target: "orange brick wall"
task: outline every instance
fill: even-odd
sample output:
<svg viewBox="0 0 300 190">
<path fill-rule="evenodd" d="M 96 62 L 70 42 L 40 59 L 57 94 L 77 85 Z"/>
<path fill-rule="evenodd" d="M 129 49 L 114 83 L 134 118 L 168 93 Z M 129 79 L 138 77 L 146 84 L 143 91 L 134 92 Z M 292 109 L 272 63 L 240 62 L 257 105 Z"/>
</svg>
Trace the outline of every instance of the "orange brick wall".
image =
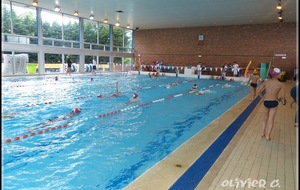
<svg viewBox="0 0 300 190">
<path fill-rule="evenodd" d="M 287 79 L 292 79 L 294 74 L 294 70 L 297 64 L 296 29 L 296 23 L 275 23 L 273 24 L 249 25 L 227 26 L 198 27 L 192 28 L 157 29 L 147 30 L 141 30 L 135 31 L 134 46 L 136 56 L 140 54 L 141 61 L 146 64 L 156 61 L 162 61 L 165 65 L 178 66 L 195 66 L 201 61 L 203 66 L 209 66 L 220 67 L 225 63 L 230 63 L 237 62 L 241 68 L 245 68 L 250 61 L 252 61 L 251 68 L 260 68 L 260 63 L 268 63 L 272 61 L 274 66 L 286 71 L 287 75 Z M 204 34 L 204 45 L 198 45 L 198 34 Z M 286 54 L 286 60 L 279 57 L 274 57 L 273 54 Z"/>
</svg>

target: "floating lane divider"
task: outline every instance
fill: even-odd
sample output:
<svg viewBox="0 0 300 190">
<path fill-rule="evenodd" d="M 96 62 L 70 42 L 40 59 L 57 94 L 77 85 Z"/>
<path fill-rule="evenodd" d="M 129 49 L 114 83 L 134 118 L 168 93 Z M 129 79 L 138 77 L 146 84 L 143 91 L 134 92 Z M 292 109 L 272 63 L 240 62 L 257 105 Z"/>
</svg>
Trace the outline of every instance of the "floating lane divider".
<svg viewBox="0 0 300 190">
<path fill-rule="evenodd" d="M 162 98 L 144 103 L 127 107 L 123 109 L 117 110 L 110 112 L 98 115 L 97 117 L 101 118 L 116 114 L 122 112 L 134 109 L 140 107 L 147 106 L 151 104 L 160 102 L 182 96 L 187 94 L 191 94 L 197 92 L 195 91 L 190 91 L 192 90 L 182 93 L 168 96 L 164 98 Z M 11 143 L 13 141 L 19 141 L 22 139 L 27 139 L 28 137 L 32 137 L 38 135 L 44 134 L 50 132 L 50 131 L 54 131 L 58 129 L 66 128 L 68 125 L 66 122 L 65 124 L 52 127 L 45 128 L 44 130 L 41 129 L 36 131 L 32 131 L 28 134 L 24 134 L 22 135 L 16 136 L 13 138 L 9 138 L 5 139 L 6 144 L 7 143 Z M 216 85 L 211 85 L 207 87 L 202 87 L 201 90 L 208 88 L 210 88 L 220 85 L 218 84 L 214 84 Z"/>
<path fill-rule="evenodd" d="M 67 128 L 65 127 L 69 126 L 65 123 L 66 124 L 55 126 L 57 127 L 49 127 L 43 130 L 39 130 L 35 132 L 36 131 L 32 131 L 28 134 L 24 134 L 19 136 L 15 136 L 14 138 L 8 138 L 4 141 L 7 143 L 11 143 L 14 139 L 14 141 L 20 141 L 22 139 L 27 139 L 28 137 L 32 137 L 38 135 L 39 135 L 50 132 L 51 131 L 55 131 L 57 129 Z"/>
<path fill-rule="evenodd" d="M 51 104 L 55 102 L 62 102 L 66 100 L 62 100 L 60 101 L 54 101 L 50 102 L 52 101 L 47 101 L 43 103 L 28 104 L 25 106 L 28 107 L 35 106 L 45 104 L 46 105 L 47 104 Z M 74 100 L 81 99 L 90 98 L 95 96 L 83 96 L 81 97 L 77 97 L 73 98 Z"/>
<path fill-rule="evenodd" d="M 134 88 L 131 90 L 142 90 L 154 88 L 160 87 L 164 87 L 167 85 L 163 85 L 161 84 L 159 85 L 146 87 Z M 198 80 L 188 80 L 186 81 L 176 82 L 176 84 L 179 84 L 191 82 L 200 81 Z"/>
<path fill-rule="evenodd" d="M 36 86 L 34 87 L 39 86 L 51 85 L 56 84 L 54 85 L 59 84 L 63 84 L 59 82 L 53 82 L 49 83 L 43 83 L 38 85 L 34 84 L 30 85 L 23 85 L 25 84 L 20 85 L 22 84 L 16 85 L 5 86 L 4 88 L 8 88 L 21 87 L 25 87 Z M 64 84 L 67 83 L 78 83 L 81 81 L 76 82 L 78 81 L 74 81 L 66 82 L 64 80 Z M 22 82 L 24 81 L 19 81 Z"/>
<path fill-rule="evenodd" d="M 97 117 L 101 118 L 116 114 L 117 113 L 123 112 L 129 110 L 131 110 L 135 108 L 149 105 L 155 103 L 161 102 L 165 100 L 167 100 L 178 97 L 182 96 L 186 94 L 189 94 L 197 92 L 195 91 L 190 91 L 192 90 L 179 94 L 173 95 L 168 96 L 164 98 L 159 99 L 144 103 L 128 107 L 123 109 L 117 110 L 110 112 L 98 115 Z M 209 88 L 220 85 L 218 84 L 213 85 L 208 86 Z M 202 87 L 204 88 L 200 88 L 202 89 L 206 89 L 208 87 Z"/>
</svg>

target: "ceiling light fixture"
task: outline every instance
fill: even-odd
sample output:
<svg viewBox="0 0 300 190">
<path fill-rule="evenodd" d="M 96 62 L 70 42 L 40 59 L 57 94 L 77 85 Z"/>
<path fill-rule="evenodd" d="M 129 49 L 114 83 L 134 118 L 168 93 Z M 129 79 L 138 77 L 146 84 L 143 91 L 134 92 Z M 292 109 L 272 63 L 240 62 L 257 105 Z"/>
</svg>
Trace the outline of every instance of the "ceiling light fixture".
<svg viewBox="0 0 300 190">
<path fill-rule="evenodd" d="M 279 4 L 278 2 L 277 9 L 281 10 L 282 9 L 281 0 L 278 0 Z"/>
<path fill-rule="evenodd" d="M 73 15 L 76 16 L 80 15 L 79 14 L 79 12 L 78 11 L 74 11 Z"/>
<path fill-rule="evenodd" d="M 278 19 L 282 20 L 283 19 L 282 14 L 283 11 L 281 9 L 278 13 Z"/>
<path fill-rule="evenodd" d="M 33 6 L 37 6 L 38 4 L 38 0 L 33 0 L 32 4 Z"/>
<path fill-rule="evenodd" d="M 282 9 L 281 3 L 278 3 L 277 8 L 278 9 L 280 9 L 278 10 Z"/>
<path fill-rule="evenodd" d="M 129 23 L 126 28 L 128 28 L 129 30 L 130 26 Z"/>
<path fill-rule="evenodd" d="M 104 19 L 104 23 L 108 23 L 108 19 Z"/>
<path fill-rule="evenodd" d="M 59 12 L 61 10 L 59 6 L 56 6 L 54 10 L 56 11 L 54 12 Z"/>
<path fill-rule="evenodd" d="M 95 16 L 94 18 L 94 15 L 90 15 L 89 19 L 90 17 L 90 20 L 94 20 Z"/>
<path fill-rule="evenodd" d="M 115 26 L 119 26 L 120 25 L 118 21 L 117 23 L 116 21 Z"/>
</svg>

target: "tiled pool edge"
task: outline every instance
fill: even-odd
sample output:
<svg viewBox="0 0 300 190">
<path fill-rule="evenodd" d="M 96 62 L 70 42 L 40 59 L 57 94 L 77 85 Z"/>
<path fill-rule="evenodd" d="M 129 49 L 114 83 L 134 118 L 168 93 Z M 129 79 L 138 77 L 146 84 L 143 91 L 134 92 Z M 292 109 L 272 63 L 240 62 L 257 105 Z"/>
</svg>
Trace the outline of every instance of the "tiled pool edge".
<svg viewBox="0 0 300 190">
<path fill-rule="evenodd" d="M 186 171 L 170 188 L 170 190 L 183 190 L 181 189 L 190 190 L 194 190 L 212 166 L 235 135 L 254 109 L 259 102 L 261 98 L 258 96 L 255 100 L 251 102 L 251 103 L 225 130 L 209 147 Z"/>
</svg>

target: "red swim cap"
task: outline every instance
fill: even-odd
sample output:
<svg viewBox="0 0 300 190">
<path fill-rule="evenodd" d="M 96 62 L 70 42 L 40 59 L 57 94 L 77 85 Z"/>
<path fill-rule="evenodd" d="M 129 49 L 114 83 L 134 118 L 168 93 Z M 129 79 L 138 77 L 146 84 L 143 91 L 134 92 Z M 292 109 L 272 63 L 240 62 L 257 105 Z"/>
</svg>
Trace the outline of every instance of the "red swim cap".
<svg viewBox="0 0 300 190">
<path fill-rule="evenodd" d="M 137 92 L 136 94 L 135 92 L 133 95 L 134 98 L 137 98 L 138 96 Z"/>
<path fill-rule="evenodd" d="M 98 98 L 102 98 L 104 96 L 102 94 L 98 94 L 97 96 Z"/>
<path fill-rule="evenodd" d="M 80 113 L 81 112 L 80 108 L 74 108 L 73 111 L 75 113 Z"/>
<path fill-rule="evenodd" d="M 279 68 L 276 68 L 272 69 L 270 73 L 272 77 L 275 77 L 279 75 L 280 73 L 281 75 L 281 70 Z"/>
</svg>

